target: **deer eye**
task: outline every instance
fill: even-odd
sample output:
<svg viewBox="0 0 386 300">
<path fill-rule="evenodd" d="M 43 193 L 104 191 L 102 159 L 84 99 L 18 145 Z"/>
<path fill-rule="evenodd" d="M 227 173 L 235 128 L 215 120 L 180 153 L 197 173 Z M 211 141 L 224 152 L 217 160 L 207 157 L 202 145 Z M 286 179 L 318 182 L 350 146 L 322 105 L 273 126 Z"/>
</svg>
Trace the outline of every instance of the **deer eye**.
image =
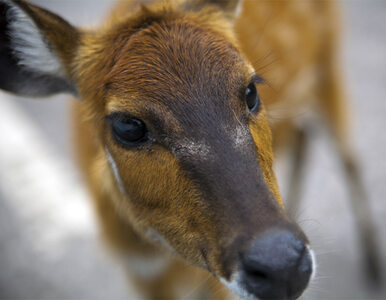
<svg viewBox="0 0 386 300">
<path fill-rule="evenodd" d="M 245 92 L 245 96 L 246 102 L 248 107 L 251 112 L 254 112 L 258 110 L 260 105 L 260 99 L 257 91 L 256 86 L 254 83 L 250 83 L 247 88 Z"/>
<path fill-rule="evenodd" d="M 113 114 L 107 118 L 111 125 L 111 130 L 114 137 L 116 141 L 124 146 L 136 146 L 140 143 L 147 141 L 147 135 L 148 131 L 145 124 L 140 120 L 126 115 L 118 114 Z"/>
</svg>

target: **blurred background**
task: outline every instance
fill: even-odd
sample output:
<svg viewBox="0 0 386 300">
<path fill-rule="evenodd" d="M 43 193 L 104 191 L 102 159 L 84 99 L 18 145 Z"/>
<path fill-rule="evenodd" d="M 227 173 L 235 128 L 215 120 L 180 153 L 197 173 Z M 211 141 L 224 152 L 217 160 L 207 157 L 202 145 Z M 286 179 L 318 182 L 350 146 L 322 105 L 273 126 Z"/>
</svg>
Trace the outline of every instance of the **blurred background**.
<svg viewBox="0 0 386 300">
<path fill-rule="evenodd" d="M 0 299 L 114 299 L 135 298 L 119 266 L 103 247 L 98 238 L 98 230 L 94 218 L 91 204 L 73 160 L 69 110 L 70 101 L 67 96 L 52 97 L 52 99 L 36 100 L 18 98 L 0 92 L 0 161 Z M 376 225 L 382 258 L 382 269 L 386 273 L 386 62 L 386 1 L 369 0 L 353 1 L 342 1 L 344 16 L 343 64 L 349 91 L 351 109 L 354 113 L 352 132 L 353 144 L 357 152 Z M 386 299 L 385 280 L 378 289 L 366 283 L 360 259 L 360 250 L 342 170 L 327 133 L 321 128 L 314 133 L 309 153 L 301 206 L 299 213 L 300 224 L 307 233 L 316 252 L 318 263 L 318 274 L 302 299 Z M 109 9 L 111 1 L 92 0 L 72 1 L 35 0 L 31 1 L 62 15 L 76 25 L 91 25 L 98 22 Z M 286 171 L 279 167 L 279 180 L 285 191 Z"/>
</svg>

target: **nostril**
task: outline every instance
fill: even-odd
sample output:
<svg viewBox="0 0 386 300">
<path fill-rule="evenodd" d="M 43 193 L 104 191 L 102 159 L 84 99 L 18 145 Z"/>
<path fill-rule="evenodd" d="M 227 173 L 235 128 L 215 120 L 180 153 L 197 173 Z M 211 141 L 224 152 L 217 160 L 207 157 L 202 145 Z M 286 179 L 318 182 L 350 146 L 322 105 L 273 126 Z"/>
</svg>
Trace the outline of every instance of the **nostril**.
<svg viewBox="0 0 386 300">
<path fill-rule="evenodd" d="M 258 280 L 263 279 L 268 279 L 267 273 L 262 272 L 257 270 L 250 270 L 246 269 L 245 271 L 248 275 L 249 277 L 253 277 Z"/>
<path fill-rule="evenodd" d="M 301 295 L 308 283 L 312 270 L 311 256 L 303 241 L 294 236 L 291 232 L 285 231 L 277 231 L 268 233 L 259 238 L 242 257 L 243 279 L 245 285 L 248 291 L 253 294 L 262 299 L 294 299 Z"/>
<path fill-rule="evenodd" d="M 268 274 L 262 271 L 245 266 L 245 268 L 244 270 L 247 275 L 248 276 L 256 280 L 263 280 L 268 279 Z"/>
<path fill-rule="evenodd" d="M 266 263 L 266 260 L 261 256 L 255 254 L 257 253 L 249 253 L 243 257 L 243 270 L 244 272 L 250 279 L 255 280 L 265 280 L 272 276 L 271 272 L 272 273 L 274 273 Z"/>
</svg>

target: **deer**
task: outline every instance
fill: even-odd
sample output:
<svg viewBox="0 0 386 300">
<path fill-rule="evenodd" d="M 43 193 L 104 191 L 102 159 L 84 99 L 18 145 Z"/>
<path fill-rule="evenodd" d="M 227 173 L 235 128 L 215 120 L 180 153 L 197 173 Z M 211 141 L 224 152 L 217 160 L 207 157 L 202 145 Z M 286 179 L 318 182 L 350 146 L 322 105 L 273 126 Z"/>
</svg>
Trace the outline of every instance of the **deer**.
<svg viewBox="0 0 386 300">
<path fill-rule="evenodd" d="M 285 14 L 297 7 L 296 1 L 281 6 L 274 2 L 264 2 L 260 8 L 254 1 L 223 0 L 119 1 L 103 25 L 96 28 L 83 29 L 75 27 L 58 15 L 25 1 L 0 0 L 0 88 L 14 94 L 31 97 L 44 97 L 59 93 L 68 93 L 75 99 L 72 112 L 78 162 L 90 191 L 101 228 L 102 238 L 124 267 L 130 280 L 146 299 L 175 299 L 187 296 L 180 293 L 193 287 L 199 298 L 224 299 L 237 295 L 245 299 L 297 299 L 302 295 L 315 273 L 316 267 L 314 253 L 304 232 L 286 213 L 273 168 L 273 147 L 280 139 L 273 140 L 267 110 L 282 98 L 303 100 L 309 92 L 317 90 L 320 96 L 328 97 L 329 112 L 340 120 L 341 115 L 333 110 L 341 106 L 333 65 L 329 61 L 334 54 L 332 25 L 313 28 L 303 36 L 310 39 L 309 60 L 328 72 L 321 84 L 311 81 L 289 93 L 289 87 L 297 84 L 290 82 L 274 92 L 268 88 L 256 65 L 258 31 L 272 11 L 281 11 Z M 333 2 L 310 3 L 305 14 L 318 14 L 327 20 L 335 20 Z M 294 126 L 273 125 L 274 138 L 287 130 L 288 135 L 303 136 Z M 312 39 L 313 33 L 328 46 L 325 56 L 313 52 L 319 45 Z M 306 67 L 292 65 L 294 74 Z M 272 38 L 273 47 L 281 46 L 280 40 Z"/>
</svg>

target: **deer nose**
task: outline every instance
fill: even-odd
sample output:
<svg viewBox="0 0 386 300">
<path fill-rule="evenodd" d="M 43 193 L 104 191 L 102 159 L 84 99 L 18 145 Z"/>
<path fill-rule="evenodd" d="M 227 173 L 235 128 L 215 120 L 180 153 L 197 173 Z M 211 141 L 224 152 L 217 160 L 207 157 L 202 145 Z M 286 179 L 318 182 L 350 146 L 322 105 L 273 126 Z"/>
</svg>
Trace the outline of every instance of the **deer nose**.
<svg viewBox="0 0 386 300">
<path fill-rule="evenodd" d="M 303 241 L 296 237 L 290 232 L 282 230 L 265 234 L 257 240 L 242 258 L 243 273 L 243 281 L 248 292 L 260 299 L 295 299 L 300 296 L 308 284 L 313 268 L 311 254 L 308 248 Z"/>
</svg>

